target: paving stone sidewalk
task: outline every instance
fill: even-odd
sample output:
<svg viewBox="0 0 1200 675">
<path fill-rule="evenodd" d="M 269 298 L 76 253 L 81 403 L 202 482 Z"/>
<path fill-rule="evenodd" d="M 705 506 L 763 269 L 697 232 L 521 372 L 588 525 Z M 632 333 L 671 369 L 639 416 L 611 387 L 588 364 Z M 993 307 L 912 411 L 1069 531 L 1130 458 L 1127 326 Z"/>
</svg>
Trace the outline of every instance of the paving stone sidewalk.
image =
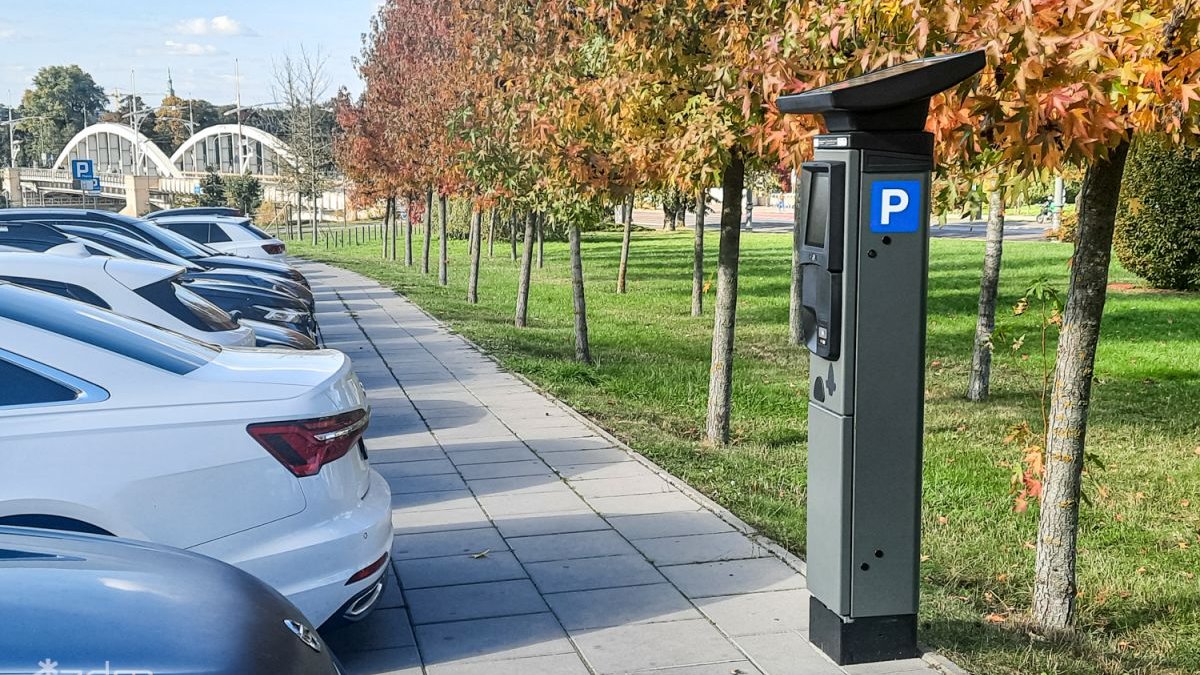
<svg viewBox="0 0 1200 675">
<path fill-rule="evenodd" d="M 468 342 L 400 296 L 361 275 L 323 265 L 303 263 L 318 299 L 319 319 L 325 344 L 350 354 L 374 409 L 366 441 L 372 465 L 391 483 L 395 532 L 389 589 L 379 609 L 365 622 L 326 636 L 352 674 L 391 673 L 410 675 L 551 675 L 647 673 L 666 675 L 803 675 L 937 672 L 922 659 L 840 668 L 812 649 L 806 639 L 808 598 L 801 563 L 749 534 L 749 527 L 588 424 L 580 416 L 502 369 Z"/>
</svg>

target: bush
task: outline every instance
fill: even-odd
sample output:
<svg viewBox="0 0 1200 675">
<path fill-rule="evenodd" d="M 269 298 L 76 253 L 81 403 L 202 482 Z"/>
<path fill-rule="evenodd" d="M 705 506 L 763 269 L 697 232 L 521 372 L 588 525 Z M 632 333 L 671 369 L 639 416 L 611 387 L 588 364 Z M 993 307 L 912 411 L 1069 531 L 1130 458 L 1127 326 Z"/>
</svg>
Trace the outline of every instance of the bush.
<svg viewBox="0 0 1200 675">
<path fill-rule="evenodd" d="M 1075 243 L 1078 223 L 1078 212 L 1074 210 L 1071 211 L 1065 211 L 1061 214 L 1059 219 L 1060 223 L 1058 228 L 1051 228 L 1046 231 L 1046 236 L 1056 239 L 1062 242 L 1066 242 Z"/>
<path fill-rule="evenodd" d="M 1200 149 L 1177 146 L 1164 137 L 1145 135 L 1137 138 L 1129 156 L 1123 181 L 1114 244 L 1120 262 L 1130 271 L 1142 277 L 1154 287 L 1181 290 L 1200 288 L 1200 198 Z"/>
</svg>

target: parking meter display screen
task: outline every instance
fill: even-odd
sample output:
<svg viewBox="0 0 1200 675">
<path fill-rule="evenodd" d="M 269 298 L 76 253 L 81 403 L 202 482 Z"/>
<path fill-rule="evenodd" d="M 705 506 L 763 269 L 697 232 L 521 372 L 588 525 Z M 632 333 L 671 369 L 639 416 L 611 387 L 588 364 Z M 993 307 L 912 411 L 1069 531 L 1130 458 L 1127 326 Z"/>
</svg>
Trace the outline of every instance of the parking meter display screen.
<svg viewBox="0 0 1200 675">
<path fill-rule="evenodd" d="M 805 244 L 811 247 L 824 248 L 829 221 L 830 177 L 829 172 L 811 172 L 809 176 L 808 211 L 806 215 Z"/>
</svg>

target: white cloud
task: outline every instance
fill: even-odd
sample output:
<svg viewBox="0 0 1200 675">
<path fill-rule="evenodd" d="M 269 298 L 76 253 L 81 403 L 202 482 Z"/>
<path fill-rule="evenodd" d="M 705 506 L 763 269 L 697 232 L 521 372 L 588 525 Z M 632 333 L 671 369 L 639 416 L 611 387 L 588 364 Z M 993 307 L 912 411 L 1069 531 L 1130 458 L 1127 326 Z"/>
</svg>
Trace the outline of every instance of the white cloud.
<svg viewBox="0 0 1200 675">
<path fill-rule="evenodd" d="M 213 45 L 209 44 L 189 43 L 183 43 L 172 40 L 167 40 L 164 44 L 169 54 L 191 56 L 217 55 L 223 52 Z"/>
<path fill-rule="evenodd" d="M 197 17 L 178 22 L 175 26 L 175 31 L 180 34 L 201 36 L 206 35 L 235 36 L 240 35 L 255 35 L 254 31 L 244 26 L 238 21 L 225 15 L 209 18 Z"/>
</svg>

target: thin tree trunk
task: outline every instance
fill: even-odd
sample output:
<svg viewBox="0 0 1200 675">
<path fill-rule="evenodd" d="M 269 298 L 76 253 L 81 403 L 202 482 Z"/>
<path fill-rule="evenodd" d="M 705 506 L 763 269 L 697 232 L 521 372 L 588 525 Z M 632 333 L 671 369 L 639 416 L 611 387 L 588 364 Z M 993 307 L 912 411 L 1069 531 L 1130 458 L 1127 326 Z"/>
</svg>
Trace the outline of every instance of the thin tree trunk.
<svg viewBox="0 0 1200 675">
<path fill-rule="evenodd" d="M 691 312 L 691 316 L 701 316 L 703 312 L 704 276 L 704 226 L 706 203 L 706 191 L 702 188 L 698 193 L 696 204 L 696 213 L 693 227 L 694 231 L 693 254 L 693 278 Z"/>
<path fill-rule="evenodd" d="M 575 356 L 577 361 L 587 364 L 592 364 L 589 344 L 584 282 L 581 251 L 580 230 L 578 224 L 572 223 L 569 228 L 569 240 L 572 276 L 575 336 Z"/>
<path fill-rule="evenodd" d="M 312 200 L 312 217 L 311 221 L 312 241 L 314 246 L 318 244 L 318 230 L 317 205 L 318 196 L 314 193 Z"/>
<path fill-rule="evenodd" d="M 434 193 L 431 187 L 426 194 L 425 209 L 423 226 L 422 274 L 429 274 L 430 268 L 430 254 L 432 238 L 432 219 L 434 199 Z"/>
<path fill-rule="evenodd" d="M 448 284 L 448 250 L 447 233 L 448 225 L 447 221 L 448 205 L 448 197 L 443 194 L 439 196 L 439 212 L 440 217 L 439 232 L 439 262 L 438 281 L 440 285 L 445 286 Z"/>
<path fill-rule="evenodd" d="M 492 258 L 494 254 L 494 238 L 499 218 L 499 208 L 493 207 L 490 211 L 489 227 L 488 232 L 488 257 Z"/>
<path fill-rule="evenodd" d="M 675 231 L 675 220 L 676 212 L 664 205 L 664 213 L 663 230 L 668 231 Z"/>
<path fill-rule="evenodd" d="M 510 215 L 509 224 L 509 236 L 511 260 L 514 263 L 517 259 L 517 228 L 518 216 L 515 212 Z"/>
<path fill-rule="evenodd" d="M 470 255 L 467 300 L 470 304 L 476 304 L 478 300 L 478 282 L 481 248 L 481 213 L 476 207 L 472 212 L 470 226 L 469 241 Z"/>
<path fill-rule="evenodd" d="M 798 186 L 794 186 L 794 204 L 792 250 L 790 277 L 789 315 L 789 326 L 788 345 L 801 345 L 804 341 L 801 313 L 802 301 L 802 276 L 801 253 L 802 240 L 801 227 L 801 200 Z"/>
<path fill-rule="evenodd" d="M 413 200 L 409 197 L 406 202 L 406 211 L 404 220 L 405 234 L 405 245 L 404 264 L 409 267 L 413 267 L 413 231 L 412 214 L 413 210 L 412 206 Z M 395 240 L 396 233 L 393 229 L 393 255 L 395 252 Z"/>
<path fill-rule="evenodd" d="M 382 239 L 382 257 L 386 260 L 388 257 L 388 238 L 386 234 L 393 215 L 393 209 L 394 199 L 390 196 L 385 202 L 385 212 L 383 220 L 384 237 Z"/>
<path fill-rule="evenodd" d="M 544 266 L 544 238 L 545 216 L 538 217 L 536 232 L 537 256 L 537 265 L 538 269 L 542 269 Z"/>
<path fill-rule="evenodd" d="M 739 198 L 744 185 L 744 161 L 740 152 L 735 150 L 723 173 L 722 180 L 723 199 L 720 226 L 720 246 L 718 260 L 716 303 L 714 313 L 714 322 L 707 417 L 707 437 L 710 443 L 722 445 L 729 441 L 735 329 L 741 225 L 741 203 Z"/>
<path fill-rule="evenodd" d="M 1094 362 L 1105 302 L 1116 210 L 1129 144 L 1125 140 L 1104 159 L 1094 160 L 1088 167 L 1082 187 L 1077 237 L 1056 357 L 1055 381 L 1052 393 L 1036 554 L 1033 617 L 1038 625 L 1053 632 L 1068 628 L 1074 616 L 1076 593 L 1076 560 L 1080 491 Z"/>
<path fill-rule="evenodd" d="M 989 397 L 990 377 L 993 344 L 992 338 L 995 327 L 995 316 L 999 278 L 1002 259 L 1004 216 L 1004 187 L 998 184 L 989 193 L 989 211 L 986 235 L 985 256 L 981 282 L 972 364 L 968 383 L 967 398 L 972 401 L 984 401 Z"/>
<path fill-rule="evenodd" d="M 629 253 L 631 238 L 632 224 L 633 196 L 632 194 L 627 197 L 623 214 L 623 235 L 618 273 L 617 286 L 617 292 L 623 295 L 626 291 L 626 283 Z"/>
<path fill-rule="evenodd" d="M 681 207 L 677 212 L 677 217 L 676 228 L 672 229 L 682 229 L 686 228 L 686 207 Z"/>
<path fill-rule="evenodd" d="M 519 277 L 518 292 L 514 325 L 518 327 L 525 327 L 527 323 L 527 311 L 530 279 L 533 260 L 533 254 L 535 231 L 535 213 L 527 213 L 524 235 L 524 245 Z"/>
</svg>

